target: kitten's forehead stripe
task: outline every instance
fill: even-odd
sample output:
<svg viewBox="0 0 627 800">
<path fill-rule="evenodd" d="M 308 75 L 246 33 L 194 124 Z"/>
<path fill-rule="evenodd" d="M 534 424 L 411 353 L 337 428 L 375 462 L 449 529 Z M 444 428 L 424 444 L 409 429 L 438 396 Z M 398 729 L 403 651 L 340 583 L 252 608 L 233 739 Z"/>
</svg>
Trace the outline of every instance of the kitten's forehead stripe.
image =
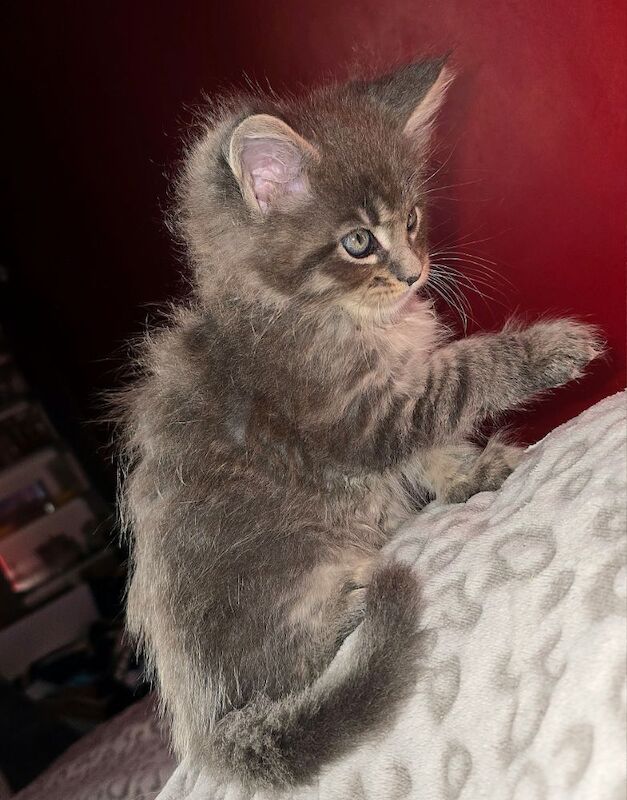
<svg viewBox="0 0 627 800">
<path fill-rule="evenodd" d="M 384 225 L 394 221 L 395 216 L 393 213 L 382 200 L 378 199 L 376 202 L 377 211 L 382 225 Z"/>
<path fill-rule="evenodd" d="M 379 243 L 386 251 L 390 251 L 392 240 L 388 228 L 382 225 L 380 225 L 375 228 L 374 233 Z"/>
<path fill-rule="evenodd" d="M 363 209 L 365 210 L 368 217 L 368 220 L 371 225 L 376 226 L 380 224 L 380 218 L 377 209 L 376 205 L 369 197 L 365 197 L 363 203 Z"/>
<path fill-rule="evenodd" d="M 368 223 L 374 227 L 387 225 L 395 221 L 396 215 L 389 208 L 384 201 L 379 198 L 373 199 L 365 196 L 362 205 L 362 209 L 366 212 Z"/>
</svg>

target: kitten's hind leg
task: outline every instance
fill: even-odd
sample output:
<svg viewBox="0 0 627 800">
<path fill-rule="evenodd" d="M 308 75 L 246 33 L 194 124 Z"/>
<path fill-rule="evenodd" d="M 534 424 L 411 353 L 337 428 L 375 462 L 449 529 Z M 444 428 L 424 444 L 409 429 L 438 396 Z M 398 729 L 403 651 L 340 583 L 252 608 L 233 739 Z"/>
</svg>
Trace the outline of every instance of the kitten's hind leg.
<svg viewBox="0 0 627 800">
<path fill-rule="evenodd" d="M 365 615 L 368 586 L 377 561 L 377 553 L 366 554 L 349 549 L 336 555 L 332 561 L 324 561 L 314 567 L 300 582 L 288 618 L 294 630 L 307 631 L 307 638 L 312 642 L 316 642 L 316 649 L 320 652 L 327 652 L 328 657 L 332 657 L 343 641 L 362 621 Z"/>
<path fill-rule="evenodd" d="M 520 462 L 524 451 L 521 447 L 507 443 L 501 436 L 497 435 L 489 440 L 485 448 L 481 450 L 476 446 L 468 444 L 444 451 L 435 450 L 431 452 L 428 458 L 427 473 L 435 491 L 437 502 L 444 504 L 464 503 L 473 495 L 483 491 L 496 491 Z M 458 454 L 457 469 L 450 467 L 454 453 Z"/>
<path fill-rule="evenodd" d="M 345 601 L 343 602 L 335 639 L 335 646 L 337 650 L 346 638 L 352 633 L 363 620 L 366 612 L 367 592 L 368 586 L 358 586 L 351 581 L 343 587 L 343 594 L 345 594 Z"/>
</svg>

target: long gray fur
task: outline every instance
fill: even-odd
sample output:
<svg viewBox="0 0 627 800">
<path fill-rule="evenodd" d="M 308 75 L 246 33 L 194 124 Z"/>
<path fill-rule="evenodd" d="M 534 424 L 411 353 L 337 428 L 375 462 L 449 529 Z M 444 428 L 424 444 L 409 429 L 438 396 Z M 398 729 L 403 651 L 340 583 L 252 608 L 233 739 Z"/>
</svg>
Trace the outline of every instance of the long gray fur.
<svg viewBox="0 0 627 800">
<path fill-rule="evenodd" d="M 482 488 L 496 488 L 517 462 L 518 450 L 495 438 L 483 449 L 471 440 L 480 423 L 576 377 L 601 349 L 595 330 L 563 319 L 450 342 L 429 301 L 420 294 L 410 297 L 411 314 L 385 311 L 406 307 L 405 266 L 426 262 L 425 174 L 427 130 L 445 87 L 442 61 L 403 70 L 376 83 L 326 87 L 297 100 L 242 95 L 220 106 L 188 153 L 179 184 L 176 222 L 188 246 L 195 284 L 189 303 L 174 310 L 169 323 L 151 335 L 138 354 L 139 378 L 124 396 L 122 513 L 132 546 L 132 574 L 128 594 L 128 627 L 147 655 L 178 754 L 252 785 L 288 786 L 312 780 L 321 766 L 392 720 L 397 704 L 412 689 L 420 663 L 417 581 L 408 566 L 380 562 L 379 551 L 401 522 L 431 497 L 459 502 Z M 347 217 L 365 215 L 375 224 L 388 214 L 392 244 L 367 263 L 349 263 L 338 249 L 337 231 Z M 268 211 L 255 203 L 265 189 L 246 173 L 246 147 L 277 143 L 294 159 L 295 178 L 271 188 Z M 340 643 L 357 627 L 348 667 L 332 663 Z M 408 210 L 415 205 L 424 221 L 414 238 L 403 239 Z M 400 247 L 401 261 L 392 259 L 392 247 Z"/>
</svg>

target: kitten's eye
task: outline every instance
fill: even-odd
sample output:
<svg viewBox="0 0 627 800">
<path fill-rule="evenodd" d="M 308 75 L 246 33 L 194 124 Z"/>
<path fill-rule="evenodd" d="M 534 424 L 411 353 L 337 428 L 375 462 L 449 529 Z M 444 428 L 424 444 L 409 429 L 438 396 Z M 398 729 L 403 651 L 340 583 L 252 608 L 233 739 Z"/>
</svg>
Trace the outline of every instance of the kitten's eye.
<svg viewBox="0 0 627 800">
<path fill-rule="evenodd" d="M 416 226 L 417 222 L 417 214 L 415 206 L 409 213 L 407 220 L 406 226 L 408 231 L 413 231 Z"/>
<path fill-rule="evenodd" d="M 374 251 L 376 240 L 372 233 L 368 230 L 363 228 L 358 228 L 345 236 L 341 239 L 341 243 L 346 251 L 353 257 L 358 258 L 363 258 L 368 256 Z"/>
</svg>

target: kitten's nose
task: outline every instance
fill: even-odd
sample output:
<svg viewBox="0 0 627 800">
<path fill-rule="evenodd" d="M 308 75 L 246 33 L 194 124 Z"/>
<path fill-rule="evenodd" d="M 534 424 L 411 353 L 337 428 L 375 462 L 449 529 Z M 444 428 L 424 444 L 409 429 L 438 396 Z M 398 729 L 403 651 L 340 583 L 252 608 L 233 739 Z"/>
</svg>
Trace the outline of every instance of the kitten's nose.
<svg viewBox="0 0 627 800">
<path fill-rule="evenodd" d="M 419 276 L 415 275 L 413 275 L 406 278 L 406 281 L 409 286 L 413 285 L 419 278 Z"/>
</svg>

